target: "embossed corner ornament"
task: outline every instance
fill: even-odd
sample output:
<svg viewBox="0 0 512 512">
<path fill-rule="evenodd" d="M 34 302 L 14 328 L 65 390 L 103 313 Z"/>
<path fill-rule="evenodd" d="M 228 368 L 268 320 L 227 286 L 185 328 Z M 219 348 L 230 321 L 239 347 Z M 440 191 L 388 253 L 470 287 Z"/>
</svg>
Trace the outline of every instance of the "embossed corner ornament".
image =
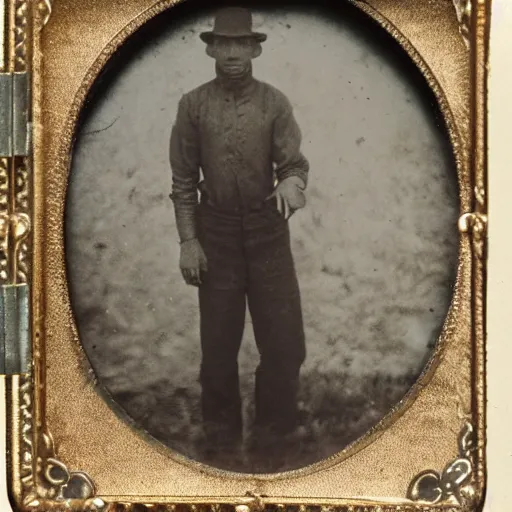
<svg viewBox="0 0 512 512">
<path fill-rule="evenodd" d="M 476 491 L 472 484 L 473 464 L 473 453 L 476 448 L 473 426 L 466 421 L 459 436 L 459 457 L 447 465 L 441 473 L 434 470 L 426 470 L 417 475 L 410 485 L 406 496 L 413 501 L 419 501 L 434 504 L 445 502 L 449 504 L 462 506 L 464 511 L 476 503 Z"/>
<path fill-rule="evenodd" d="M 105 504 L 102 500 L 95 499 L 95 485 L 86 473 L 78 471 L 71 471 L 60 461 L 56 458 L 53 440 L 49 433 L 42 433 L 40 440 L 40 447 L 41 455 L 36 458 L 36 472 L 38 476 L 38 484 L 33 487 L 25 497 L 24 504 L 28 509 L 33 508 L 39 510 L 50 502 L 55 503 L 60 503 L 58 510 L 75 510 L 77 501 L 81 502 L 80 511 L 86 502 L 85 510 L 96 511 L 102 510 Z"/>
<path fill-rule="evenodd" d="M 471 24 L 472 0 L 453 0 L 454 5 L 457 13 L 457 17 L 459 22 L 459 29 L 463 38 L 468 46 L 469 48 Z"/>
<path fill-rule="evenodd" d="M 52 0 L 41 0 L 38 5 L 40 11 L 43 13 L 44 17 L 42 23 L 43 28 L 48 22 L 51 16 L 52 12 Z"/>
</svg>

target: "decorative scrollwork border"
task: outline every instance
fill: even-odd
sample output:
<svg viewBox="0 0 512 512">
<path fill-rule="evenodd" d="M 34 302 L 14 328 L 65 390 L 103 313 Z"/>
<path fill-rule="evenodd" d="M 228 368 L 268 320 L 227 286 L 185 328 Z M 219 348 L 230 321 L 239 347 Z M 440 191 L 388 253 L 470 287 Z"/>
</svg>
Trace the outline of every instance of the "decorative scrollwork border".
<svg viewBox="0 0 512 512">
<path fill-rule="evenodd" d="M 129 502 L 106 502 L 100 498 L 92 498 L 88 500 L 70 500 L 60 503 L 43 500 L 38 502 L 39 510 L 55 512 L 473 512 L 474 509 L 464 508 L 458 505 L 443 505 L 441 509 L 437 505 L 393 504 L 377 504 L 327 505 L 293 505 L 276 503 L 272 504 L 265 504 L 257 508 L 250 505 L 238 505 L 220 502 L 216 503 L 198 503 L 192 504 Z"/>
<path fill-rule="evenodd" d="M 9 277 L 9 160 L 6 158 L 0 158 L 0 284 L 7 284 Z"/>
<path fill-rule="evenodd" d="M 15 58 L 14 67 L 16 71 L 23 71 L 27 69 L 27 43 L 29 31 L 28 23 L 29 3 L 27 0 L 15 0 L 14 8 L 15 10 L 14 37 L 15 35 L 14 48 L 14 56 Z"/>
<path fill-rule="evenodd" d="M 29 279 L 29 270 L 30 257 L 29 259 L 31 222 L 30 217 L 30 162 L 28 158 L 25 157 L 16 159 L 15 180 L 13 184 L 14 206 L 15 215 L 11 216 L 11 222 L 15 241 L 11 256 L 14 260 L 14 278 L 16 283 L 27 283 Z"/>
</svg>

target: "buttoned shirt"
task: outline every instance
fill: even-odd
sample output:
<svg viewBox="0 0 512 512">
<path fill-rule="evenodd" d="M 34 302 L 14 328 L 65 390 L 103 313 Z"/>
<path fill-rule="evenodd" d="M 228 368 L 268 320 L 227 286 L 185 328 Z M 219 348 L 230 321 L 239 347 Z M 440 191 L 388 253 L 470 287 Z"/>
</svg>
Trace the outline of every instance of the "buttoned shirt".
<svg viewBox="0 0 512 512">
<path fill-rule="evenodd" d="M 179 102 L 176 120 L 172 130 L 170 148 L 170 160 L 173 178 L 172 195 L 175 207 L 179 236 L 182 241 L 196 237 L 195 215 L 198 199 L 198 187 L 201 181 L 201 189 L 212 206 L 227 212 L 242 212 L 250 210 L 260 204 L 273 192 L 275 179 L 280 181 L 290 176 L 299 176 L 306 185 L 309 163 L 300 151 L 301 133 L 294 117 L 291 104 L 284 94 L 272 86 L 257 80 L 250 75 L 242 83 L 232 87 L 230 82 L 218 77 L 184 95 Z"/>
</svg>

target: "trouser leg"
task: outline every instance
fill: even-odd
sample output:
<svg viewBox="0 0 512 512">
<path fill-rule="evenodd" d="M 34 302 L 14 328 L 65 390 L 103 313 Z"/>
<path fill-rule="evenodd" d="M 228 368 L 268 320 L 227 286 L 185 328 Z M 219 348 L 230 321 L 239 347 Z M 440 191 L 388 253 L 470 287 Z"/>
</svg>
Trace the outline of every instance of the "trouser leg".
<svg viewBox="0 0 512 512">
<path fill-rule="evenodd" d="M 200 323 L 202 354 L 200 377 L 202 392 L 202 404 L 203 420 L 209 448 L 222 450 L 222 445 L 239 443 L 242 433 L 242 420 L 237 359 L 242 339 L 245 319 L 246 303 L 245 293 L 246 271 L 241 233 L 241 221 L 239 217 L 222 214 L 203 205 L 198 212 L 198 236 L 208 261 L 208 270 L 203 277 L 203 283 L 199 289 Z"/>
<path fill-rule="evenodd" d="M 246 308 L 244 289 L 225 290 L 213 289 L 206 286 L 199 289 L 201 329 L 202 360 L 200 374 L 200 379 L 202 390 L 202 404 L 203 420 L 209 443 L 224 444 L 229 445 L 240 441 L 242 433 L 241 403 L 239 385 L 238 364 L 237 360 L 243 334 Z"/>
<path fill-rule="evenodd" d="M 254 328 L 254 333 L 260 356 L 260 362 L 256 375 L 255 405 L 257 426 L 267 428 L 276 433 L 283 434 L 293 431 L 297 425 L 298 415 L 297 398 L 300 368 L 305 358 L 305 341 L 299 288 L 291 250 L 288 223 L 272 212 L 264 214 L 263 220 L 259 223 L 246 244 L 249 280 L 248 294 L 249 306 Z"/>
</svg>

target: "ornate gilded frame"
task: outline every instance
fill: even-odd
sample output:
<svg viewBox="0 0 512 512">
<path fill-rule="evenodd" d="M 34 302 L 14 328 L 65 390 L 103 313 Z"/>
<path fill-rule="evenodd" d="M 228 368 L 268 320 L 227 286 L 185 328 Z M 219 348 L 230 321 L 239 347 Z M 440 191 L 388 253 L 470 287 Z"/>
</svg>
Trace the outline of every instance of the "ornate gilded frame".
<svg viewBox="0 0 512 512">
<path fill-rule="evenodd" d="M 491 0 L 400 0 L 351 0 L 398 41 L 427 79 L 445 117 L 457 165 L 460 189 L 460 239 L 458 277 L 452 303 L 441 338 L 425 372 L 406 398 L 372 431 L 340 455 L 307 469 L 275 475 L 242 475 L 212 470 L 171 457 L 168 451 L 148 442 L 119 419 L 97 393 L 80 346 L 69 303 L 64 259 L 63 212 L 75 124 L 89 88 L 116 49 L 139 27 L 165 9 L 171 8 L 175 0 L 131 0 L 104 2 L 100 0 L 3 0 L 5 19 L 2 47 L 2 106 L 0 174 L 0 267 L 3 362 L 7 393 L 10 496 L 15 510 L 136 511 L 272 511 L 395 512 L 475 511 L 481 508 L 485 492 L 485 290 L 487 203 L 486 164 L 486 92 Z"/>
</svg>

